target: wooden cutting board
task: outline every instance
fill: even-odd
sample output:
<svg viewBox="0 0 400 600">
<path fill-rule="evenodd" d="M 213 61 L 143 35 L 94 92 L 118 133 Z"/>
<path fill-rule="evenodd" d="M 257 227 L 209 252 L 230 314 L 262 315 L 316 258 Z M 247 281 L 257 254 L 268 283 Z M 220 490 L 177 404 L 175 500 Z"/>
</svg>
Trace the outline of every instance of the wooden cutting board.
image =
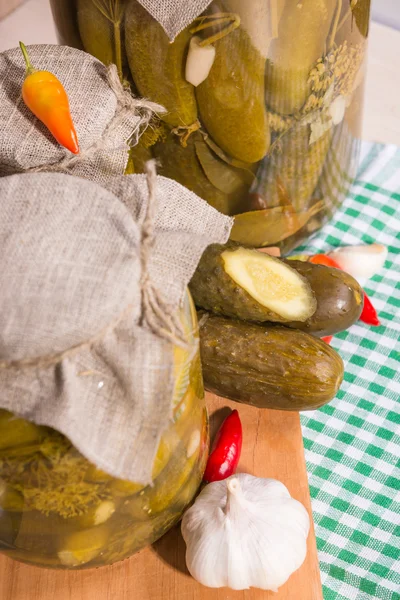
<svg viewBox="0 0 400 600">
<path fill-rule="evenodd" d="M 151 547 L 122 562 L 109 567 L 76 572 L 56 571 L 31 567 L 0 556 L 0 600 L 323 600 L 313 524 L 308 541 L 308 555 L 303 565 L 276 594 L 253 589 L 241 592 L 226 589 L 214 590 L 202 586 L 191 578 L 185 567 L 185 546 L 178 525 Z M 303 503 L 311 515 L 311 507 L 299 415 L 294 413 L 258 409 L 242 405 L 208 394 L 207 403 L 211 417 L 211 431 L 212 435 L 229 412 L 226 407 L 239 409 L 243 425 L 243 447 L 242 456 L 238 470 L 259 476 L 277 478 L 287 486 L 292 496 Z"/>
</svg>

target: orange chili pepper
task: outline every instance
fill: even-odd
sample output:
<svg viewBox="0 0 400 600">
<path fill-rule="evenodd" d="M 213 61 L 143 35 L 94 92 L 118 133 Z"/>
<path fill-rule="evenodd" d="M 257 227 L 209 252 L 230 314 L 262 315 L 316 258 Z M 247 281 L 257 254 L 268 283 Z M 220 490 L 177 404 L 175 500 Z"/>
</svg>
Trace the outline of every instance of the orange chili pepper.
<svg viewBox="0 0 400 600">
<path fill-rule="evenodd" d="M 79 148 L 77 136 L 70 112 L 68 97 L 66 92 L 63 86 L 56 76 L 47 71 L 42 71 L 34 69 L 30 61 L 25 45 L 20 41 L 20 45 L 26 64 L 26 77 L 22 89 L 22 97 L 26 105 L 32 112 L 48 129 L 61 146 L 66 148 L 75 154 L 79 154 Z"/>
</svg>

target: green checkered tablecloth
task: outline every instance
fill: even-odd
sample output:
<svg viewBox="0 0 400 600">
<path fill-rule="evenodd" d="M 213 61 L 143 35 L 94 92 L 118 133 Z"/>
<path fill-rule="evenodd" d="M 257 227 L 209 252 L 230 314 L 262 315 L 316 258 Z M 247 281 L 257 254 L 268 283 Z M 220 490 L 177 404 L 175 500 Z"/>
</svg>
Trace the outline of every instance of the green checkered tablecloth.
<svg viewBox="0 0 400 600">
<path fill-rule="evenodd" d="M 378 311 L 382 325 L 375 328 L 359 323 L 333 338 L 332 345 L 341 355 L 345 364 L 344 382 L 335 400 L 319 410 L 302 414 L 302 427 L 325 600 L 400 600 L 400 342 L 400 149 L 392 146 L 373 145 L 364 143 L 362 147 L 361 164 L 358 177 L 341 209 L 330 223 L 302 249 L 308 253 L 326 252 L 336 246 L 378 242 L 388 246 L 389 252 L 384 269 L 364 286 Z"/>
</svg>

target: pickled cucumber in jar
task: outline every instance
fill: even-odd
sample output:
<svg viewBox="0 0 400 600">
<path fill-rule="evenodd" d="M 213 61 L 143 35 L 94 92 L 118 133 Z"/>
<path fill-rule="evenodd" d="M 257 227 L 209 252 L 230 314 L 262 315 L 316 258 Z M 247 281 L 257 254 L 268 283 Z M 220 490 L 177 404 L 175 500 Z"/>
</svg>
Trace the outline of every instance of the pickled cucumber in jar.
<svg viewBox="0 0 400 600">
<path fill-rule="evenodd" d="M 130 0 L 125 14 L 125 45 L 132 77 L 140 94 L 162 105 L 167 109 L 167 113 L 162 117 L 165 122 L 172 127 L 197 127 L 197 109 L 193 85 L 187 82 L 184 77 L 184 67 L 191 35 L 188 28 L 181 32 L 172 43 L 158 22 L 135 0 Z"/>
<path fill-rule="evenodd" d="M 215 0 L 173 36 L 170 30 L 176 23 L 176 0 L 148 0 L 146 9 L 136 0 L 62 0 L 69 8 L 56 11 L 57 0 L 50 0 L 55 13 L 60 39 L 78 47 L 74 30 L 79 23 L 80 37 L 86 50 L 105 60 L 115 53 L 115 35 L 112 22 L 103 16 L 123 7 L 120 32 L 124 55 L 128 63 L 128 77 L 140 95 L 165 106 L 167 113 L 163 115 L 164 133 L 151 147 L 140 145 L 132 149 L 127 173 L 142 173 L 144 162 L 152 157 L 158 159 L 160 173 L 181 183 L 223 213 L 237 217 L 234 235 L 245 245 L 278 245 L 285 254 L 319 229 L 341 204 L 357 170 L 363 101 L 363 87 L 371 0 L 273 0 Z M 79 19 L 78 7 L 84 4 L 101 5 L 100 15 L 91 18 L 82 11 Z"/>
<path fill-rule="evenodd" d="M 240 26 L 240 14 L 229 13 L 229 1 L 218 12 L 219 4 L 210 10 L 209 21 L 212 31 L 210 40 L 215 39 L 215 59 L 208 76 L 196 89 L 196 94 L 201 120 L 205 128 L 216 143 L 229 155 L 244 162 L 255 163 L 262 159 L 268 151 L 270 140 L 270 135 L 264 97 L 265 57 L 261 55 L 244 28 Z M 220 14 L 225 14 L 227 18 L 231 17 L 236 28 L 230 30 L 229 26 L 220 28 L 212 23 L 218 23 Z"/>
<path fill-rule="evenodd" d="M 277 144 L 275 149 L 268 158 L 262 168 L 265 172 L 260 174 L 260 183 L 257 190 L 265 200 L 265 204 L 269 207 L 275 207 L 286 202 L 291 204 L 297 212 L 307 210 L 321 174 L 332 138 L 333 131 L 332 127 L 323 133 L 319 139 L 314 142 L 310 139 L 311 134 L 310 129 L 306 124 L 294 127 L 284 134 Z"/>
<path fill-rule="evenodd" d="M 267 104 L 273 111 L 283 115 L 294 114 L 300 110 L 305 103 L 311 91 L 309 83 L 309 74 L 316 61 L 324 55 L 329 33 L 334 15 L 338 5 L 337 0 L 304 0 L 300 3 L 296 0 L 287 0 L 282 13 L 278 28 L 278 35 L 271 45 L 267 62 L 265 87 Z"/>
<path fill-rule="evenodd" d="M 38 426 L 25 419 L 0 408 L 0 551 L 13 558 L 33 565 L 64 569 L 80 569 L 100 566 L 124 559 L 157 539 L 178 521 L 187 505 L 191 502 L 200 486 L 208 453 L 208 419 L 204 401 L 204 393 L 198 348 L 194 343 L 198 338 L 196 310 L 188 294 L 178 317 L 189 345 L 185 348 L 174 346 L 174 385 L 172 403 L 173 416 L 155 449 L 151 485 L 117 479 L 87 460 L 64 435 L 48 427 Z M 193 346 L 197 351 L 193 356 Z"/>
<path fill-rule="evenodd" d="M 88 53 L 92 54 L 106 65 L 116 64 L 120 77 L 126 72 L 127 60 L 124 45 L 123 22 L 126 4 L 127 0 L 76 0 L 77 21 L 80 35 L 83 47 Z"/>
</svg>

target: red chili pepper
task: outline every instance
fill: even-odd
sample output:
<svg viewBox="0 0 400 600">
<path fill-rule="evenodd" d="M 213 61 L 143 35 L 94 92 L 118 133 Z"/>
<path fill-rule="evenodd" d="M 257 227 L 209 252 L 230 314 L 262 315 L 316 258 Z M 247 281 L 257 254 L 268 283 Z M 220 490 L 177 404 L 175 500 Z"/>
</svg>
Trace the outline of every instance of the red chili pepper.
<svg viewBox="0 0 400 600">
<path fill-rule="evenodd" d="M 240 457 L 242 445 L 242 427 L 238 411 L 234 410 L 224 421 L 216 436 L 211 453 L 209 457 L 203 479 L 207 482 L 211 482 L 223 480 L 227 478 L 234 473 L 237 467 Z"/>
<path fill-rule="evenodd" d="M 35 70 L 32 66 L 25 45 L 20 41 L 20 46 L 25 59 L 27 69 L 24 83 L 22 89 L 22 96 L 26 105 L 32 112 L 48 129 L 60 144 L 75 154 L 79 154 L 79 148 L 77 136 L 70 112 L 68 97 L 66 92 L 60 81 L 51 72 Z"/>
<path fill-rule="evenodd" d="M 377 312 L 368 296 L 364 290 L 364 303 L 362 312 L 359 319 L 365 323 L 374 326 L 380 326 L 381 324 L 378 317 Z M 309 262 L 322 265 L 336 268 L 341 269 L 340 265 L 332 258 L 322 254 L 318 254 L 313 256 L 309 260 Z"/>
<path fill-rule="evenodd" d="M 340 265 L 333 259 L 323 254 L 318 254 L 313 256 L 308 260 L 312 263 L 336 268 L 341 269 Z"/>
<path fill-rule="evenodd" d="M 380 326 L 381 324 L 378 317 L 377 312 L 366 293 L 364 291 L 364 303 L 362 312 L 360 316 L 360 320 L 367 324 L 374 326 Z"/>
<path fill-rule="evenodd" d="M 330 344 L 333 338 L 333 335 L 328 335 L 330 336 L 325 336 L 321 338 L 325 343 Z"/>
</svg>

